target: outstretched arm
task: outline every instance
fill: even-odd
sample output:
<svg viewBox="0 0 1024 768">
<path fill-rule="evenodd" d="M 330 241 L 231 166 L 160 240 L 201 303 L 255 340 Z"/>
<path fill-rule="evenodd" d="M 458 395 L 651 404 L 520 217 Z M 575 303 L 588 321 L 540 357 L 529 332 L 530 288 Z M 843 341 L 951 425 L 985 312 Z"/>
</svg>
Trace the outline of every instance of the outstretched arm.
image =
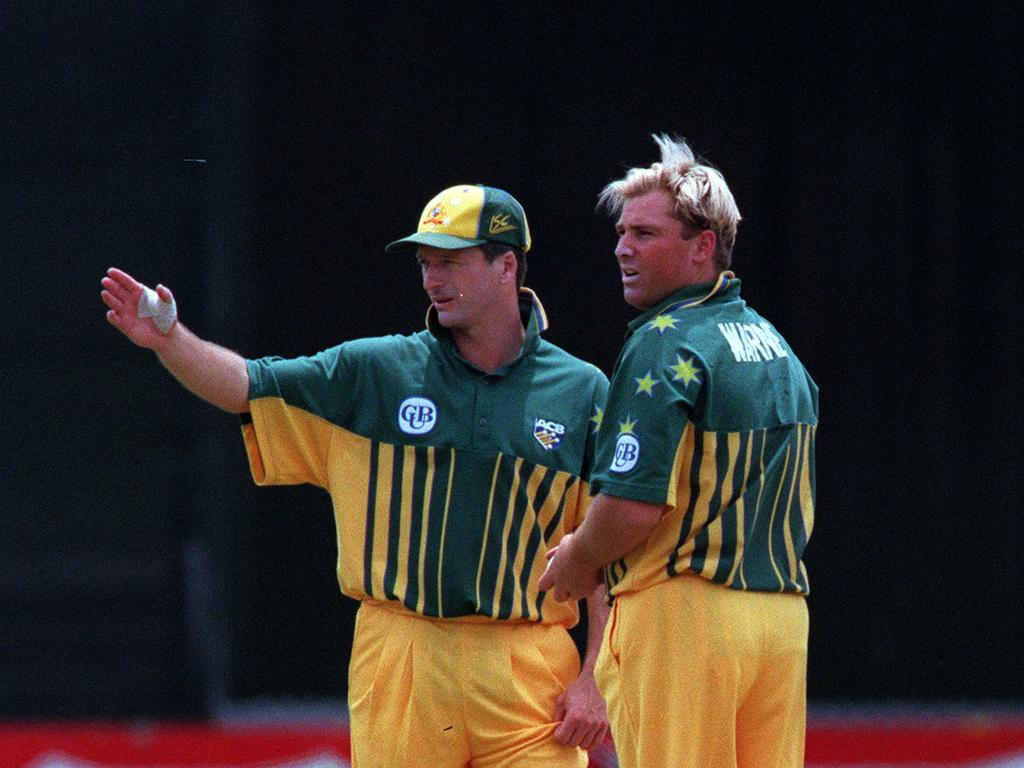
<svg viewBox="0 0 1024 768">
<path fill-rule="evenodd" d="M 109 322 L 138 346 L 154 351 L 162 363 L 180 383 L 197 396 L 226 411 L 233 413 L 242 413 L 249 410 L 248 401 L 249 379 L 244 359 L 235 352 L 201 339 L 176 320 L 166 333 L 158 328 L 153 317 L 140 315 L 139 303 L 146 288 L 125 272 L 112 267 L 101 281 L 103 289 L 100 296 L 109 309 L 106 316 Z M 169 303 L 173 301 L 171 291 L 159 284 L 155 290 L 161 302 Z"/>
<path fill-rule="evenodd" d="M 596 748 L 603 742 L 609 727 L 605 702 L 597 687 L 594 675 L 595 666 L 610 611 L 604 600 L 605 587 L 602 582 L 586 599 L 587 615 L 588 622 L 586 648 L 579 676 L 559 697 L 556 704 L 555 719 L 561 721 L 554 733 L 555 739 L 561 743 L 589 750 Z"/>
</svg>

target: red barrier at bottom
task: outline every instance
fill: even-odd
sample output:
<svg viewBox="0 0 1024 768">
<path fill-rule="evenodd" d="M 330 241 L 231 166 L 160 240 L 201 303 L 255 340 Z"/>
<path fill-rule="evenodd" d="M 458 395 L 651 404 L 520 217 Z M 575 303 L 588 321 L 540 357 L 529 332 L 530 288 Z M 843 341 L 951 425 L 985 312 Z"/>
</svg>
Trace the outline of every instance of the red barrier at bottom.
<svg viewBox="0 0 1024 768">
<path fill-rule="evenodd" d="M 894 766 L 898 765 L 931 766 L 977 765 L 1015 757 L 1014 765 L 1024 767 L 1024 718 L 1002 718 L 979 715 L 960 717 L 942 717 L 880 720 L 876 718 L 860 720 L 829 720 L 809 724 L 806 745 L 806 761 L 808 765 L 835 766 L 860 765 Z"/>
<path fill-rule="evenodd" d="M 291 764 L 314 758 L 334 757 L 341 766 L 347 766 L 350 755 L 348 731 L 343 725 L 316 727 L 269 725 L 222 726 L 166 723 L 137 725 L 52 723 L 35 725 L 0 725 L 0 768 L 18 768 L 33 765 L 48 754 L 106 766 L 126 766 L 152 768 L 186 768 L 190 766 L 265 766 L 276 763 Z"/>
<path fill-rule="evenodd" d="M 161 723 L 132 725 L 106 724 L 50 723 L 42 724 L 0 724 L 0 768 L 349 768 L 350 746 L 348 729 L 340 723 L 312 727 L 274 724 L 220 725 Z M 905 720 L 829 720 L 810 723 L 807 736 L 806 763 L 815 768 L 838 768 L 844 766 L 985 766 L 1024 766 L 1024 718 L 976 717 Z M 616 761 L 607 747 L 591 754 L 591 768 L 613 768 Z"/>
<path fill-rule="evenodd" d="M 216 726 L 212 725 L 159 723 L 135 725 L 49 723 L 36 725 L 0 724 L 0 768 L 211 768 L 349 768 L 351 756 L 349 734 L 345 725 L 312 727 L 272 725 Z M 591 753 L 590 768 L 615 768 L 614 751 L 609 741 Z"/>
</svg>

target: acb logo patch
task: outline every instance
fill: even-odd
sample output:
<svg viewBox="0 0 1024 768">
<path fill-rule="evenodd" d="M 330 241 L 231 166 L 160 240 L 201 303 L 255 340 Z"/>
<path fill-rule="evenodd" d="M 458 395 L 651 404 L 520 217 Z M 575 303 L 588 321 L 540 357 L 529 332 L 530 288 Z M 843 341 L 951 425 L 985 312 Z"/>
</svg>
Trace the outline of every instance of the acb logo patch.
<svg viewBox="0 0 1024 768">
<path fill-rule="evenodd" d="M 565 434 L 565 426 L 562 424 L 538 417 L 535 421 L 533 433 L 537 440 L 546 451 L 552 450 L 559 446 L 563 435 Z"/>
</svg>

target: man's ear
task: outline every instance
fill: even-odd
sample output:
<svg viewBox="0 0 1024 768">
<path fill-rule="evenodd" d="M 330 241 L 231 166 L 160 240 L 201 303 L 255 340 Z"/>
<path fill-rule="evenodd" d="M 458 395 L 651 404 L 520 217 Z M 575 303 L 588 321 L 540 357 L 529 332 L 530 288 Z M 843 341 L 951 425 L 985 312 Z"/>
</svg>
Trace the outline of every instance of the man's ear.
<svg viewBox="0 0 1024 768">
<path fill-rule="evenodd" d="M 717 237 L 713 231 L 709 229 L 702 229 L 697 236 L 697 246 L 699 257 L 702 262 L 713 260 L 717 243 Z"/>
<path fill-rule="evenodd" d="M 502 256 L 503 264 L 503 270 L 502 277 L 503 281 L 508 280 L 515 282 L 517 278 L 517 259 L 513 251 L 509 250 Z"/>
</svg>

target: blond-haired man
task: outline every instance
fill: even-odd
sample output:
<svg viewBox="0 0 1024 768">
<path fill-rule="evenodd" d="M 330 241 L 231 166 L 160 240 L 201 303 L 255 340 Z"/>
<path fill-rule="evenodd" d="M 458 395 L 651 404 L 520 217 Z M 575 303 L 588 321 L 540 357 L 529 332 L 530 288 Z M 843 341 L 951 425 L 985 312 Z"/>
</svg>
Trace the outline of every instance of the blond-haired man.
<svg viewBox="0 0 1024 768">
<path fill-rule="evenodd" d="M 814 521 L 814 443 L 818 416 L 817 387 L 779 332 L 740 298 L 740 282 L 729 270 L 740 213 L 721 173 L 697 159 L 684 141 L 656 135 L 662 158 L 647 168 L 635 168 L 603 190 L 599 203 L 617 218 L 617 259 L 626 302 L 642 312 L 631 324 L 613 376 L 599 434 L 592 488 L 597 494 L 585 524 L 553 550 L 541 586 L 559 600 L 585 595 L 604 575 L 614 602 L 598 663 L 598 683 L 607 701 L 613 734 L 622 768 L 802 766 L 805 724 L 808 580 L 801 558 Z"/>
</svg>

